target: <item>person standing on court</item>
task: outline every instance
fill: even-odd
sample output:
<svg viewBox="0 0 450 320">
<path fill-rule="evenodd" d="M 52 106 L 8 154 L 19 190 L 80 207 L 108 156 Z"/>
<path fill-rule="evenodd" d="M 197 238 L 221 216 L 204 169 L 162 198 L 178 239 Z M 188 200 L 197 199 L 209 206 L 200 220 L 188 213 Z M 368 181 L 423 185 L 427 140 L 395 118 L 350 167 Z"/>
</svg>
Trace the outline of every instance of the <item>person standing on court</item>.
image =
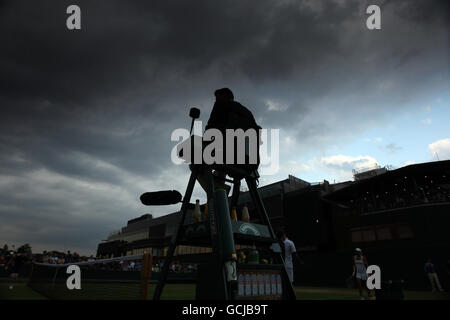
<svg viewBox="0 0 450 320">
<path fill-rule="evenodd" d="M 369 289 L 367 287 L 366 282 L 368 278 L 367 272 L 368 262 L 366 258 L 362 253 L 362 251 L 359 247 L 355 249 L 355 254 L 353 258 L 353 276 L 355 276 L 358 289 L 360 297 L 360 300 L 364 300 L 363 293 L 362 294 L 363 288 L 363 287 L 366 288 L 369 300 L 371 298 L 371 294 Z"/>
<path fill-rule="evenodd" d="M 435 270 L 434 264 L 432 262 L 431 258 L 428 258 L 427 262 L 425 264 L 424 268 L 425 272 L 427 275 L 431 284 L 432 290 L 432 292 L 436 292 L 436 286 L 439 291 L 443 292 L 438 276 Z"/>
<path fill-rule="evenodd" d="M 280 229 L 277 233 L 278 240 L 279 239 L 284 245 L 284 249 L 282 246 L 283 255 L 285 266 L 290 282 L 293 283 L 294 281 L 294 275 L 293 258 L 299 259 L 295 246 L 293 242 L 287 238 L 285 232 L 281 230 Z"/>
</svg>

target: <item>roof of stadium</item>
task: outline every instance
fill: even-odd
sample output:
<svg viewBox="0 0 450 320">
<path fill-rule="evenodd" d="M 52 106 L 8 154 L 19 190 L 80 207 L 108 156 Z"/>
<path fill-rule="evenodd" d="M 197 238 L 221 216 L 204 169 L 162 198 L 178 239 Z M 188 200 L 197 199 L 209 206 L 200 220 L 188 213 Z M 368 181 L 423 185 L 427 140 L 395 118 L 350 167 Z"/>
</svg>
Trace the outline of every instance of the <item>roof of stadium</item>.
<svg viewBox="0 0 450 320">
<path fill-rule="evenodd" d="M 330 193 L 325 197 L 330 198 L 334 198 L 346 193 L 354 191 L 358 189 L 366 187 L 377 182 L 380 182 L 384 180 L 389 180 L 407 176 L 422 174 L 426 173 L 429 174 L 445 172 L 450 175 L 450 160 L 445 160 L 443 161 L 437 161 L 414 164 L 408 165 L 394 170 L 390 170 L 385 173 L 369 178 L 355 181 L 350 183 L 349 185 L 345 187 Z"/>
</svg>

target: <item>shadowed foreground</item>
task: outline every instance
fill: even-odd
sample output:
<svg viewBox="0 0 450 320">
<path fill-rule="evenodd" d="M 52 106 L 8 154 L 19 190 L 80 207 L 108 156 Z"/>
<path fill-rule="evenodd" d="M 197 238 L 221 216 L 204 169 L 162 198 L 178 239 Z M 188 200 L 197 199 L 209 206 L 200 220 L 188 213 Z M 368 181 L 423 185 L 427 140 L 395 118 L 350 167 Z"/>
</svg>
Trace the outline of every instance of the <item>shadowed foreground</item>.
<svg viewBox="0 0 450 320">
<path fill-rule="evenodd" d="M 355 289 L 339 288 L 315 287 L 300 287 L 296 286 L 295 290 L 298 300 L 358 300 L 359 296 Z M 107 294 L 109 285 L 96 284 L 79 291 L 76 295 L 82 299 L 91 299 L 94 295 L 98 300 L 98 293 L 103 292 L 105 300 L 118 300 L 134 299 L 133 295 L 127 294 L 127 292 L 134 292 L 138 290 L 137 285 L 127 284 L 122 285 L 122 295 L 115 295 Z M 8 282 L 7 283 L 0 283 L 0 300 L 45 300 L 45 297 L 28 287 L 22 282 L 14 284 L 14 288 L 10 291 Z M 167 284 L 162 296 L 163 300 L 191 300 L 195 298 L 195 284 Z M 434 293 L 426 291 L 410 291 L 404 290 L 405 300 L 443 300 L 450 299 L 449 293 Z M 156 285 L 151 284 L 149 288 L 149 298 L 151 298 Z M 66 298 L 73 299 L 75 292 L 74 294 Z"/>
</svg>

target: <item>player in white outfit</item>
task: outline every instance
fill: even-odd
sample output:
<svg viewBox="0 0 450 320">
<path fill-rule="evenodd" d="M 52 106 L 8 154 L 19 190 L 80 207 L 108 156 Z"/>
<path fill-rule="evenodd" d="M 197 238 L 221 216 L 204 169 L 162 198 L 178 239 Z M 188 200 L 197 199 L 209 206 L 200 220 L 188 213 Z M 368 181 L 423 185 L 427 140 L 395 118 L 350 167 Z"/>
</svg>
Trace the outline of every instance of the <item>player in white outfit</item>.
<svg viewBox="0 0 450 320">
<path fill-rule="evenodd" d="M 353 258 L 353 276 L 355 276 L 357 285 L 359 291 L 360 299 L 364 301 L 364 298 L 362 293 L 362 289 L 364 286 L 367 290 L 369 300 L 371 296 L 370 290 L 369 290 L 366 285 L 366 281 L 368 277 L 367 272 L 368 263 L 366 257 L 362 255 L 362 251 L 359 247 L 355 249 L 355 254 Z"/>
<path fill-rule="evenodd" d="M 297 257 L 298 258 L 296 251 L 295 245 L 292 241 L 288 239 L 283 231 L 279 231 L 278 230 L 277 235 L 280 241 L 284 243 L 284 257 L 285 268 L 287 272 L 290 282 L 293 283 L 294 281 L 294 273 L 293 260 L 293 256 Z"/>
</svg>

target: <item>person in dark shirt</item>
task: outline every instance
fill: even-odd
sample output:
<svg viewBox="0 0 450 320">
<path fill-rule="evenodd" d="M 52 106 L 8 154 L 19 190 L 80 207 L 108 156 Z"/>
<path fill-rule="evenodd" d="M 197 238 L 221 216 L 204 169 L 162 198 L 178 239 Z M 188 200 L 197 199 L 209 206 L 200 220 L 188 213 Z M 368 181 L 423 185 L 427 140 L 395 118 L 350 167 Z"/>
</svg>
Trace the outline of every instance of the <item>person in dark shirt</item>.
<svg viewBox="0 0 450 320">
<path fill-rule="evenodd" d="M 215 90 L 216 101 L 213 107 L 209 120 L 205 129 L 216 128 L 220 130 L 229 129 L 243 129 L 244 131 L 250 128 L 256 129 L 260 127 L 257 125 L 253 115 L 248 109 L 238 102 L 234 101 L 234 95 L 230 89 L 226 88 Z"/>
<path fill-rule="evenodd" d="M 235 130 L 240 129 L 246 131 L 249 129 L 253 129 L 257 130 L 257 136 L 259 136 L 259 129 L 262 129 L 257 124 L 251 111 L 238 102 L 234 101 L 234 93 L 228 88 L 223 88 L 215 91 L 215 96 L 216 100 L 212 110 L 207 124 L 204 130 L 212 129 L 216 129 L 220 130 L 224 138 L 223 145 L 225 151 L 226 147 L 226 129 L 231 129 Z M 225 188 L 228 195 L 230 188 L 224 181 L 226 174 L 217 170 L 213 172 L 216 187 Z M 206 191 L 206 178 L 201 174 L 199 174 L 197 179 L 203 188 Z M 258 156 L 258 160 L 256 166 L 259 164 L 259 153 Z M 223 163 L 225 163 L 225 153 L 224 151 L 224 159 Z M 235 160 L 237 156 L 237 152 L 235 152 Z M 237 150 L 235 144 L 235 151 Z"/>
<path fill-rule="evenodd" d="M 240 129 L 246 134 L 252 135 L 252 132 L 248 130 L 250 129 L 254 130 L 254 137 L 256 138 L 257 160 L 253 169 L 257 168 L 259 161 L 259 136 L 261 127 L 257 125 L 254 117 L 251 111 L 238 102 L 234 101 L 234 96 L 231 90 L 227 88 L 223 88 L 215 91 L 216 101 L 211 112 L 211 114 L 205 129 L 207 130 L 215 128 L 221 131 L 223 138 L 223 145 L 224 149 L 223 156 L 223 163 L 226 163 L 227 142 L 234 147 L 234 160 L 233 164 L 243 164 L 238 162 L 238 152 L 245 152 L 245 164 L 250 164 L 250 150 L 252 150 L 249 138 L 244 137 L 245 145 L 246 143 L 245 150 L 238 150 L 238 139 L 234 137 L 234 141 L 227 141 L 228 138 L 226 133 L 227 129 L 230 129 L 237 134 L 236 130 Z"/>
<path fill-rule="evenodd" d="M 432 287 L 432 291 L 435 292 L 437 286 L 438 290 L 442 292 L 443 290 L 440 283 L 438 276 L 435 270 L 434 264 L 432 262 L 431 258 L 428 258 L 427 262 L 425 263 L 424 270 L 428 277 Z"/>
<path fill-rule="evenodd" d="M 13 289 L 14 287 L 14 281 L 18 278 L 20 270 L 25 263 L 26 257 L 21 254 L 23 253 L 18 253 L 16 254 L 11 256 L 11 258 L 8 263 L 8 265 L 10 272 L 10 277 L 12 282 L 9 287 L 9 289 Z"/>
</svg>

